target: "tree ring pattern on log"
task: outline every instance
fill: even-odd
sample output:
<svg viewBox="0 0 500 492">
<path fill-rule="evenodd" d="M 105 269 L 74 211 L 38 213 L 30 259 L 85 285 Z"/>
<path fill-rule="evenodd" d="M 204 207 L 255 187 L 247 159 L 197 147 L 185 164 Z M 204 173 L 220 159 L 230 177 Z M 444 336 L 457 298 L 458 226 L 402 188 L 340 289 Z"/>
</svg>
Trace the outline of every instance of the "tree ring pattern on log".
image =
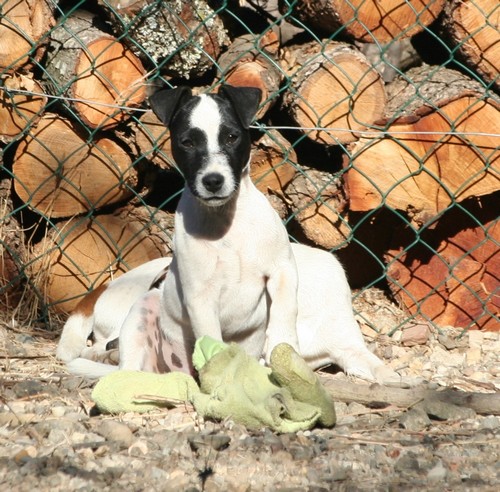
<svg viewBox="0 0 500 492">
<path fill-rule="evenodd" d="M 317 43 L 311 43 L 302 47 L 299 53 L 284 61 L 291 79 L 291 89 L 285 94 L 284 103 L 294 120 L 311 139 L 323 144 L 332 145 L 351 142 L 357 139 L 356 132 L 368 128 L 383 115 L 386 97 L 383 82 L 380 75 L 367 61 L 365 56 L 355 48 L 343 43 L 329 42 L 322 46 Z M 306 128 L 317 128 L 311 131 Z"/>
</svg>

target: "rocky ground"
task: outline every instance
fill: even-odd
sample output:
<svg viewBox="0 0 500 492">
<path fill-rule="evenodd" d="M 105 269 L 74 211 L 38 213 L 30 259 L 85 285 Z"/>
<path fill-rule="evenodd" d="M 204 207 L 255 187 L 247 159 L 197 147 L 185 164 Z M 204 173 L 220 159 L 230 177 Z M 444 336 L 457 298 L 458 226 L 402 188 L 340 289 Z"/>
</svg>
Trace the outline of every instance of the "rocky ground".
<svg viewBox="0 0 500 492">
<path fill-rule="evenodd" d="M 53 334 L 17 326 L 7 321 L 0 322 L 0 490 L 23 491 L 95 490 L 256 491 L 403 490 L 500 490 L 500 339 L 498 333 L 468 332 L 448 328 L 438 331 L 425 324 L 409 325 L 387 336 L 402 314 L 377 291 L 372 290 L 356 301 L 360 322 L 371 348 L 405 376 L 422 377 L 429 382 L 426 387 L 436 391 L 448 388 L 488 395 L 490 410 L 480 414 L 466 405 L 456 406 L 445 404 L 436 408 L 418 402 L 406 407 L 363 403 L 356 396 L 337 403 L 338 422 L 335 428 L 279 435 L 266 430 L 251 433 L 229 421 L 220 423 L 204 422 L 186 405 L 146 415 L 128 414 L 113 417 L 95 414 L 90 396 L 93 384 L 69 375 L 53 357 L 56 339 Z M 329 387 L 348 382 L 342 373 L 328 373 L 323 376 Z M 368 384 L 358 381 L 361 394 Z"/>
</svg>

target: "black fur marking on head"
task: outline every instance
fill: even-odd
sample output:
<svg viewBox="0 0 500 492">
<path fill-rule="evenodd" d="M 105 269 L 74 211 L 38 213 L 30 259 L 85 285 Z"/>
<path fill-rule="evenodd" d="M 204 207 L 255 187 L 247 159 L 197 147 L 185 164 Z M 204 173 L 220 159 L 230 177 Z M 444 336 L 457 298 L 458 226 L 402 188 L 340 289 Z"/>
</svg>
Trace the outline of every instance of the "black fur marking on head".
<svg viewBox="0 0 500 492">
<path fill-rule="evenodd" d="M 181 107 L 183 102 L 193 95 L 192 94 L 191 89 L 185 86 L 174 89 L 166 89 L 158 91 L 149 98 L 150 105 L 153 111 L 160 120 L 165 126 L 169 127 L 173 117 L 179 107 Z"/>
<path fill-rule="evenodd" d="M 248 130 L 257 112 L 260 102 L 262 93 L 260 89 L 253 87 L 237 87 L 229 85 L 222 85 L 219 90 L 218 94 L 230 101 L 239 118 L 241 125 Z"/>
</svg>

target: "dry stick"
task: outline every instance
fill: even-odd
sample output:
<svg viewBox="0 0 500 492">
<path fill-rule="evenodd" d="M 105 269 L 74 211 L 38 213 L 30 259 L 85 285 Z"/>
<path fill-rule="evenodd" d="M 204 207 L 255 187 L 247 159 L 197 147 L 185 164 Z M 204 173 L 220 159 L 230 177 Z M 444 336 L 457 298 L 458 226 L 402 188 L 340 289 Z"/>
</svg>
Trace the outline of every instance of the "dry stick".
<svg viewBox="0 0 500 492">
<path fill-rule="evenodd" d="M 389 404 L 401 407 L 410 407 L 421 401 L 440 401 L 450 404 L 470 408 L 479 414 L 500 415 L 500 393 L 488 394 L 457 391 L 453 389 L 446 389 L 439 391 L 429 389 L 424 386 L 408 389 L 383 386 L 378 384 L 362 385 L 350 382 L 333 380 L 324 376 L 320 379 L 336 400 L 347 402 L 355 402 L 363 404 L 378 403 Z"/>
</svg>

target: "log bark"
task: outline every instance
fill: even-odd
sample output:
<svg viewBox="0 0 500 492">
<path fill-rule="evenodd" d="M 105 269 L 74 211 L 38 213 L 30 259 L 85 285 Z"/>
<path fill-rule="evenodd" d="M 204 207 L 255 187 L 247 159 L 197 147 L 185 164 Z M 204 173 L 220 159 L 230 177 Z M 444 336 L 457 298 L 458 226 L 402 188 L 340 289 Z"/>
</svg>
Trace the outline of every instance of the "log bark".
<svg viewBox="0 0 500 492">
<path fill-rule="evenodd" d="M 58 95 L 62 94 L 73 99 L 68 102 L 90 128 L 110 128 L 127 118 L 127 112 L 117 106 L 128 108 L 138 107 L 146 97 L 145 84 L 145 71 L 139 59 L 127 48 L 114 37 L 95 27 L 96 18 L 88 12 L 79 10 L 75 12 L 56 29 L 50 33 L 50 45 L 45 70 L 46 86 Z"/>
<path fill-rule="evenodd" d="M 320 143 L 330 145 L 347 143 L 357 140 L 356 132 L 368 128 L 383 115 L 386 97 L 383 82 L 380 75 L 370 64 L 364 55 L 355 48 L 347 44 L 327 41 L 323 44 L 313 42 L 286 50 L 283 59 L 283 66 L 291 80 L 291 85 L 284 97 L 285 109 L 299 127 L 303 127 L 309 138 Z M 320 129 L 306 130 L 312 127 L 320 127 Z"/>
<path fill-rule="evenodd" d="M 146 111 L 139 119 L 138 124 L 132 123 L 132 129 L 134 136 L 134 140 L 140 154 L 162 169 L 173 169 L 175 165 L 171 152 L 171 148 L 169 131 L 165 126 L 152 111 Z"/>
<path fill-rule="evenodd" d="M 356 43 L 356 45 L 375 69 L 381 73 L 383 79 L 386 84 L 393 81 L 396 77 L 413 67 L 419 66 L 423 63 L 420 55 L 412 43 L 412 39 L 406 38 L 396 41 L 394 40 L 383 46 L 371 43 Z"/>
<path fill-rule="evenodd" d="M 342 33 L 360 41 L 369 42 L 386 43 L 395 38 L 399 39 L 412 36 L 423 30 L 428 25 L 435 21 L 443 8 L 445 0 L 433 0 L 429 1 L 417 0 L 352 0 L 348 2 L 341 0 L 299 0 L 294 7 L 292 15 L 302 22 L 327 35 L 335 33 L 340 29 Z M 284 13 L 288 11 L 289 2 L 280 0 L 281 10 Z"/>
<path fill-rule="evenodd" d="M 55 24 L 53 15 L 54 9 L 54 2 L 47 0 L 3 0 L 1 5 L 0 26 L 0 69 L 15 69 L 41 59 L 46 49 L 46 44 L 43 37 Z M 30 53 L 33 47 L 35 52 Z"/>
<path fill-rule="evenodd" d="M 499 65 L 500 55 L 500 10 L 497 0 L 452 0 L 446 3 L 445 14 L 442 21 L 444 29 L 458 53 L 469 66 L 478 72 L 487 83 L 492 83 L 496 90 L 500 89 Z"/>
<path fill-rule="evenodd" d="M 498 100 L 488 97 L 481 86 L 459 73 L 448 69 L 424 66 L 409 71 L 406 76 L 395 81 L 388 87 L 389 99 L 385 119 L 378 122 L 386 130 L 379 133 L 367 135 L 348 147 L 350 155 L 343 160 L 347 169 L 345 181 L 352 211 L 368 211 L 384 204 L 392 208 L 405 211 L 417 226 L 427 223 L 454 202 L 460 202 L 472 196 L 484 196 L 500 189 L 500 181 L 497 174 L 499 156 L 494 133 L 498 133 Z"/>
<path fill-rule="evenodd" d="M 8 178 L 4 178 L 0 180 L 0 308 L 11 309 L 15 309 L 19 302 L 22 296 L 24 284 L 24 276 L 22 273 L 22 266 L 26 264 L 27 257 L 27 253 L 24 240 L 24 231 L 22 225 L 14 213 L 14 208 L 12 200 L 12 179 Z"/>
<path fill-rule="evenodd" d="M 388 264 L 387 279 L 391 290 L 396 298 L 411 314 L 423 316 L 439 325 L 473 329 L 480 329 L 496 331 L 500 329 L 500 302 L 498 295 L 500 288 L 500 253 L 498 246 L 500 239 L 500 222 L 498 222 L 498 207 L 500 192 L 487 197 L 463 204 L 454 208 L 443 215 L 434 229 L 422 231 L 419 237 L 420 241 L 415 242 L 415 233 L 410 230 L 401 231 L 394 237 L 391 249 L 385 254 L 385 259 Z"/>
<path fill-rule="evenodd" d="M 99 0 L 99 3 L 107 13 L 116 33 L 120 36 L 126 34 L 130 49 L 147 63 L 154 62 L 160 65 L 161 72 L 169 76 L 189 79 L 203 76 L 213 68 L 214 62 L 223 50 L 231 43 L 222 22 L 205 0 L 186 2 L 171 0 L 153 3 L 147 0 Z"/>
<path fill-rule="evenodd" d="M 90 145 L 85 137 L 67 120 L 57 115 L 47 113 L 20 143 L 14 156 L 13 171 L 15 178 L 15 190 L 18 195 L 30 208 L 43 215 L 53 218 L 68 217 L 119 202 L 130 197 L 137 182 L 137 177 L 128 152 L 109 138 L 96 138 Z"/>
<path fill-rule="evenodd" d="M 341 248 L 347 246 L 350 229 L 347 223 L 347 217 L 344 212 L 347 208 L 347 201 L 344 195 L 340 178 L 333 176 L 329 173 L 311 169 L 303 170 L 304 172 L 297 173 L 294 179 L 286 190 L 286 195 L 289 200 L 291 209 L 303 235 L 311 242 L 326 249 Z"/>
<path fill-rule="evenodd" d="M 263 103 L 256 118 L 261 118 L 267 111 L 274 101 L 274 95 L 278 92 L 283 75 L 276 60 L 278 48 L 278 41 L 276 36 L 272 31 L 268 31 L 263 37 L 259 38 L 257 47 L 254 35 L 245 35 L 235 39 L 226 52 L 221 55 L 217 61 L 218 73 L 218 78 L 228 84 L 236 86 L 259 88 L 262 92 L 261 102 Z"/>
<path fill-rule="evenodd" d="M 35 246 L 31 266 L 31 281 L 41 294 L 45 303 L 54 313 L 69 313 L 87 291 L 111 280 L 131 269 L 152 259 L 164 256 L 169 253 L 170 233 L 165 232 L 165 228 L 173 222 L 173 218 L 164 212 L 154 210 L 154 221 L 149 210 L 126 207 L 110 215 L 101 215 L 90 219 L 72 220 L 60 224 L 48 234 L 47 238 Z"/>
<path fill-rule="evenodd" d="M 1 80 L 4 90 L 0 90 L 0 142 L 8 143 L 21 135 L 24 129 L 30 125 L 36 123 L 44 109 L 47 99 L 43 94 L 41 86 L 30 76 L 24 75 L 17 73 L 10 73 L 1 78 Z M 15 92 L 19 90 L 33 92 L 41 95 L 29 95 Z"/>
</svg>

